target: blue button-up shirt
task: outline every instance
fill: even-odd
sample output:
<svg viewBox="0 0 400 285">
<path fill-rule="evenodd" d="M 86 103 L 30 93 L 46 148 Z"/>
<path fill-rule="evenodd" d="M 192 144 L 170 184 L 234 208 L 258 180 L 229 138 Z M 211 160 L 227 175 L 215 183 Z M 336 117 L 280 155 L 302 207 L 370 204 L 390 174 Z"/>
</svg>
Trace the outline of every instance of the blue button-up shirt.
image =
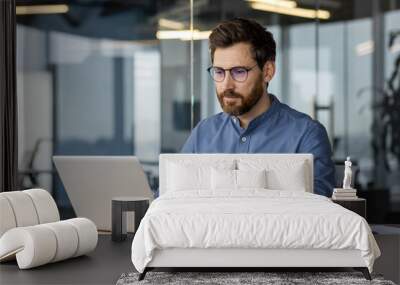
<svg viewBox="0 0 400 285">
<path fill-rule="evenodd" d="M 314 120 L 306 114 L 299 112 L 280 102 L 274 95 L 270 94 L 271 101 L 271 105 L 269 109 L 251 121 L 246 129 L 242 128 L 238 119 L 223 112 L 214 115 L 199 122 L 192 132 L 182 149 L 182 153 L 312 153 L 314 157 L 314 193 L 326 196 L 331 197 L 334 185 L 334 165 L 331 158 L 332 154 L 330 143 L 325 128 L 319 122 Z"/>
</svg>

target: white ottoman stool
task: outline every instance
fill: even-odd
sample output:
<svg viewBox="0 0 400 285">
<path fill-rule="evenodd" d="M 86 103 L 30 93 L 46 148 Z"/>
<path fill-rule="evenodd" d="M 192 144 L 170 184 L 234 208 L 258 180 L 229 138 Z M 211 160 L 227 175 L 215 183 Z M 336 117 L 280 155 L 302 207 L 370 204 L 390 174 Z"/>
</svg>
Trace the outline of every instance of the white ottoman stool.
<svg viewBox="0 0 400 285">
<path fill-rule="evenodd" d="M 45 264 L 83 255 L 95 249 L 98 239 L 97 229 L 94 223 L 88 219 L 84 218 L 77 218 L 63 221 L 59 221 L 59 214 L 55 202 L 47 191 L 40 189 L 33 189 L 31 190 L 7 192 L 0 193 L 0 262 L 16 258 L 18 265 L 20 269 L 27 269 Z"/>
</svg>

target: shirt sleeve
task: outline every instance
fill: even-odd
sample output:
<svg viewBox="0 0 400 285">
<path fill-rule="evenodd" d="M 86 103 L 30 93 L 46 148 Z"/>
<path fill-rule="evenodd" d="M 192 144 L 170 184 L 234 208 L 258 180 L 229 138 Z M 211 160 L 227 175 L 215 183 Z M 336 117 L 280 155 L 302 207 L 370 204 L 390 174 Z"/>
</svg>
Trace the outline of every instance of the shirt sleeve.
<svg viewBox="0 0 400 285">
<path fill-rule="evenodd" d="M 195 127 L 192 131 L 189 137 L 186 141 L 181 150 L 181 153 L 196 153 L 196 143 L 197 137 L 198 127 Z"/>
<path fill-rule="evenodd" d="M 326 131 L 323 125 L 316 121 L 310 128 L 306 134 L 300 148 L 301 148 L 299 152 L 304 153 L 312 153 L 314 157 L 314 193 L 325 196 L 330 197 L 332 196 L 334 185 L 334 164 L 332 160 L 332 151 L 328 136 Z"/>
</svg>

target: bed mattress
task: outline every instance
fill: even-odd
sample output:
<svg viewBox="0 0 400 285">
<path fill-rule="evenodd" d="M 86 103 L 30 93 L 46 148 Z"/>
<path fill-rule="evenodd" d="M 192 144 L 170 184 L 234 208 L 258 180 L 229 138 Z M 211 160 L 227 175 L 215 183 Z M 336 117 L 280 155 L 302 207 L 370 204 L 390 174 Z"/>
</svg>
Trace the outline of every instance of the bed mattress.
<svg viewBox="0 0 400 285">
<path fill-rule="evenodd" d="M 136 269 L 140 272 L 153 260 L 155 250 L 178 248 L 182 249 L 307 249 L 359 250 L 367 268 L 372 272 L 374 260 L 380 255 L 380 251 L 372 234 L 370 227 L 364 218 L 334 203 L 328 198 L 307 192 L 258 189 L 243 189 L 239 191 L 227 191 L 212 192 L 191 190 L 180 192 L 169 192 L 154 200 L 136 232 L 132 245 L 132 261 Z"/>
</svg>

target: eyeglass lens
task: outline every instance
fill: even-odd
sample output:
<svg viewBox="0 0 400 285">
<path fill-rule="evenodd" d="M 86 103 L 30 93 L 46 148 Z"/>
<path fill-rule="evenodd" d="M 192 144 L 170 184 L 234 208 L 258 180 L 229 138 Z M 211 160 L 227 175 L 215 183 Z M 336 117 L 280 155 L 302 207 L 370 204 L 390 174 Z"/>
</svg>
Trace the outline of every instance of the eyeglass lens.
<svg viewBox="0 0 400 285">
<path fill-rule="evenodd" d="M 236 81 L 244 81 L 246 80 L 248 71 L 245 68 L 241 67 L 235 67 L 229 70 L 232 78 Z M 214 67 L 210 69 L 210 71 L 211 75 L 215 81 L 220 82 L 224 80 L 225 78 L 225 72 L 228 71 L 218 67 Z"/>
</svg>

